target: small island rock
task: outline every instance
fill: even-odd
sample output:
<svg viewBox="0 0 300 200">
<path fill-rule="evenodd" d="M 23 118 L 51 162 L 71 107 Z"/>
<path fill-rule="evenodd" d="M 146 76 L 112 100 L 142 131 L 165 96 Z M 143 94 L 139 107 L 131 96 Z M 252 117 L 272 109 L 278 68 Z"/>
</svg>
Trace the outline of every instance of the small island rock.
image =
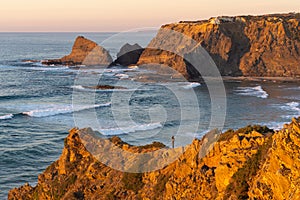
<svg viewBox="0 0 300 200">
<path fill-rule="evenodd" d="M 47 60 L 42 62 L 42 64 L 51 65 L 63 65 L 74 66 L 79 65 L 94 66 L 99 65 L 103 66 L 107 66 L 111 64 L 113 60 L 108 51 L 104 48 L 100 46 L 96 43 L 82 36 L 78 36 L 76 39 L 72 49 L 72 51 L 69 55 L 65 56 L 60 59 Z"/>
<path fill-rule="evenodd" d="M 137 64 L 138 61 L 140 57 L 144 50 L 140 45 L 136 44 L 132 45 L 127 43 L 126 44 L 122 46 L 118 54 L 117 55 L 117 59 L 110 65 L 114 66 L 117 65 L 128 66 Z"/>
</svg>

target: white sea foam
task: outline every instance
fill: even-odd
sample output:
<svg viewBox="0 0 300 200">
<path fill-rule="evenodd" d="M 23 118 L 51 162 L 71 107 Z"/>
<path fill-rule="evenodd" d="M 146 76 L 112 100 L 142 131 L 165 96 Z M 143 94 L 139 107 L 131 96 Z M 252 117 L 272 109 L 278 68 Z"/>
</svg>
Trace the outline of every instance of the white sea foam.
<svg viewBox="0 0 300 200">
<path fill-rule="evenodd" d="M 292 113 L 287 115 L 283 115 L 282 118 L 289 119 L 293 118 L 291 117 L 296 117 L 300 115 L 300 109 L 299 107 L 300 103 L 298 102 L 290 102 L 288 103 L 287 103 L 283 105 L 279 106 L 279 108 L 281 108 L 283 110 L 292 112 Z M 279 105 L 274 105 L 277 106 Z"/>
<path fill-rule="evenodd" d="M 195 88 L 201 86 L 201 84 L 197 82 L 168 82 L 164 83 L 158 83 L 158 85 L 160 85 L 170 87 L 181 88 L 186 89 L 190 89 Z"/>
<path fill-rule="evenodd" d="M 269 128 L 277 131 L 282 129 L 284 124 L 290 123 L 288 122 L 271 122 L 267 123 L 261 124 L 267 126 Z"/>
<path fill-rule="evenodd" d="M 292 111 L 296 111 L 300 112 L 299 104 L 300 106 L 299 102 L 291 102 L 287 103 L 284 105 L 279 107 L 282 108 L 280 109 Z"/>
<path fill-rule="evenodd" d="M 115 76 L 121 79 L 128 79 L 129 77 L 129 75 L 125 74 L 116 74 Z"/>
<path fill-rule="evenodd" d="M 81 85 L 75 85 L 70 87 L 76 90 L 84 91 L 89 92 L 129 92 L 138 91 L 142 91 L 151 90 L 149 89 L 129 89 L 131 88 L 127 89 L 126 88 L 122 89 L 97 89 L 87 88 Z"/>
<path fill-rule="evenodd" d="M 237 87 L 239 88 L 235 91 L 240 95 L 247 96 L 254 96 L 260 98 L 268 98 L 269 94 L 264 90 L 263 89 L 261 86 L 257 86 L 255 87 Z"/>
<path fill-rule="evenodd" d="M 162 127 L 161 123 L 157 122 L 155 123 L 143 124 L 139 124 L 134 126 L 126 127 L 115 128 L 107 129 L 100 129 L 99 131 L 104 135 L 119 135 L 124 134 L 133 133 L 137 131 L 144 131 L 151 130 L 155 129 L 160 128 Z"/>
<path fill-rule="evenodd" d="M 0 120 L 4 120 L 13 118 L 14 115 L 12 114 L 8 114 L 6 115 L 0 116 Z"/>
<path fill-rule="evenodd" d="M 190 83 L 186 84 L 188 85 L 181 86 L 185 89 L 190 89 L 195 88 L 201 86 L 201 84 L 196 82 L 192 82 Z"/>
<path fill-rule="evenodd" d="M 25 112 L 22 112 L 22 114 L 27 115 L 33 117 L 44 117 L 51 116 L 68 113 L 77 112 L 94 108 L 110 106 L 111 104 L 112 103 L 108 103 L 104 104 L 88 105 L 77 106 L 79 105 L 71 106 L 73 105 L 55 106 L 47 108 L 34 110 Z"/>
<path fill-rule="evenodd" d="M 74 85 L 70 87 L 77 90 L 86 90 L 86 88 L 85 88 L 81 85 Z M 94 91 L 94 90 L 93 89 L 93 91 Z"/>
</svg>

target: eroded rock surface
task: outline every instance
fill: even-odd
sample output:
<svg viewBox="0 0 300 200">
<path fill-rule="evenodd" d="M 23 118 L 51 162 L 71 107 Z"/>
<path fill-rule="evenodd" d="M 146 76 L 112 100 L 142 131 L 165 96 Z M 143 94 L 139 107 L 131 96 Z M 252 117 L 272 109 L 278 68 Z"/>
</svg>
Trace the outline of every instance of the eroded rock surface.
<svg viewBox="0 0 300 200">
<path fill-rule="evenodd" d="M 38 185 L 34 187 L 27 185 L 11 190 L 9 194 L 9 199 L 137 199 L 246 199 L 298 199 L 300 192 L 299 187 L 300 181 L 299 177 L 300 159 L 300 118 L 293 120 L 291 124 L 286 125 L 282 130 L 274 133 L 266 127 L 254 126 L 249 126 L 236 131 L 230 130 L 220 135 L 217 141 L 210 149 L 209 154 L 200 155 L 207 141 L 207 135 L 201 140 L 195 139 L 192 144 L 186 147 L 185 151 L 176 161 L 161 169 L 153 172 L 139 173 L 125 173 L 110 168 L 100 162 L 86 150 L 79 135 L 86 132 L 97 134 L 90 129 L 72 129 L 69 135 L 65 140 L 65 145 L 61 157 L 51 165 L 38 177 Z M 108 149 L 107 143 L 112 143 L 122 150 L 133 153 L 157 152 L 162 148 L 169 149 L 160 143 L 155 143 L 141 147 L 132 146 L 124 142 L 116 136 L 110 139 L 105 139 L 99 144 L 102 149 Z M 122 159 L 121 155 L 116 155 L 118 159 Z M 84 138 L 91 141 L 93 138 Z"/>
<path fill-rule="evenodd" d="M 194 79 L 199 77 L 199 73 L 194 70 L 195 66 L 191 66 L 188 56 L 194 53 L 194 57 L 199 57 L 203 56 L 196 47 L 199 45 L 206 50 L 220 71 L 221 75 L 236 76 L 294 77 L 300 75 L 300 13 L 291 13 L 289 14 L 278 14 L 259 16 L 219 17 L 201 21 L 184 21 L 177 23 L 163 25 L 156 36 L 150 43 L 140 58 L 138 64 L 143 65 L 151 64 L 155 63 L 171 67 L 189 79 Z M 207 55 L 195 65 L 202 66 L 207 69 L 211 68 L 213 64 L 207 63 Z"/>
<path fill-rule="evenodd" d="M 79 65 L 94 66 L 107 66 L 111 64 L 113 60 L 108 51 L 104 48 L 100 46 L 96 43 L 82 36 L 78 36 L 75 41 L 73 46 L 72 51 L 70 54 L 59 59 L 47 60 L 42 62 L 42 64 L 51 65 L 60 65 L 75 66 Z"/>
</svg>

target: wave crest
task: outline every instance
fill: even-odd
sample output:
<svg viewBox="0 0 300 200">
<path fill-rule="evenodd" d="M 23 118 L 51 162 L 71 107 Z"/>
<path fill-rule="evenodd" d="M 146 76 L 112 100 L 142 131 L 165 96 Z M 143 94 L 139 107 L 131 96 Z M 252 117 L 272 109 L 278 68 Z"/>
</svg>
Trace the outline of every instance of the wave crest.
<svg viewBox="0 0 300 200">
<path fill-rule="evenodd" d="M 120 135 L 124 134 L 133 133 L 137 131 L 144 131 L 151 130 L 159 128 L 163 127 L 162 126 L 162 124 L 158 122 L 155 123 L 143 124 L 127 127 L 114 128 L 108 129 L 100 129 L 101 134 L 109 136 L 112 135 Z"/>
<path fill-rule="evenodd" d="M 22 112 L 23 115 L 27 115 L 31 117 L 43 117 L 52 116 L 60 114 L 65 114 L 70 113 L 77 112 L 94 108 L 110 106 L 111 104 L 110 102 L 105 104 L 100 104 L 84 106 L 75 106 L 73 107 L 72 105 L 60 106 L 48 108 L 43 109 L 39 109 L 26 112 Z"/>
<path fill-rule="evenodd" d="M 252 96 L 265 99 L 268 98 L 269 94 L 264 90 L 263 90 L 262 86 L 258 85 L 260 86 L 250 87 L 237 87 L 239 88 L 235 91 L 240 95 L 247 96 Z"/>
</svg>

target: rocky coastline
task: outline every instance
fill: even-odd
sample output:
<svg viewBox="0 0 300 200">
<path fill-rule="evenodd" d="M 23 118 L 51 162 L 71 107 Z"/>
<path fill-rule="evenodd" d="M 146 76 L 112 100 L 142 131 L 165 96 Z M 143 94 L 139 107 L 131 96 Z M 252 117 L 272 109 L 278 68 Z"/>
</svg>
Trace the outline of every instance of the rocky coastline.
<svg viewBox="0 0 300 200">
<path fill-rule="evenodd" d="M 142 68 L 154 70 L 159 74 L 171 77 L 183 76 L 190 81 L 201 80 L 201 76 L 210 76 L 210 71 L 212 67 L 216 67 L 221 76 L 232 77 L 291 77 L 295 79 L 300 79 L 300 13 L 289 13 L 287 14 L 275 14 L 259 16 L 221 16 L 199 21 L 180 21 L 182 22 L 163 25 L 147 47 L 143 48 L 137 44 L 132 45 L 128 44 L 124 44 L 117 55 L 117 59 L 114 62 L 108 51 L 94 42 L 87 39 L 82 36 L 77 37 L 72 49 L 71 54 L 62 58 L 42 61 L 42 64 L 49 65 L 66 65 L 75 67 L 80 65 L 101 67 L 126 66 L 137 65 Z M 203 57 L 203 51 L 209 53 Z M 204 68 L 199 74 L 199 68 Z M 194 64 L 189 62 L 194 60 Z M 214 64 L 209 61 L 211 59 Z"/>
<path fill-rule="evenodd" d="M 158 171 L 134 174 L 118 171 L 108 167 L 97 160 L 85 147 L 80 137 L 83 132 L 92 132 L 92 129 L 72 129 L 65 141 L 65 145 L 61 157 L 47 168 L 38 178 L 38 183 L 35 187 L 27 184 L 19 188 L 12 189 L 9 193 L 8 199 L 250 199 L 297 199 L 300 194 L 299 181 L 300 155 L 300 119 L 293 118 L 292 122 L 286 125 L 279 131 L 274 132 L 266 127 L 256 126 L 249 126 L 236 130 L 229 130 L 219 135 L 217 141 L 204 157 L 199 156 L 206 144 L 208 136 L 204 136 L 201 140 L 196 139 L 187 147 L 185 152 L 174 162 Z M 133 152 L 154 152 L 162 148 L 169 148 L 162 144 L 155 142 L 153 144 L 140 147 L 127 144 L 117 137 L 105 139 L 124 151 Z"/>
<path fill-rule="evenodd" d="M 196 58 L 201 56 L 199 49 L 203 48 L 207 51 L 219 70 L 222 76 L 271 77 L 300 77 L 300 13 L 290 13 L 288 14 L 277 14 L 258 16 L 241 16 L 233 17 L 223 16 L 200 21 L 183 21 L 162 26 L 157 35 L 150 43 L 141 56 L 138 63 L 140 65 L 146 65 L 150 63 L 154 63 L 171 67 L 189 79 L 194 79 L 201 76 L 188 61 L 191 55 Z M 209 64 L 205 63 L 205 60 L 198 60 L 208 67 L 205 69 L 209 71 Z"/>
<path fill-rule="evenodd" d="M 300 118 L 293 118 L 291 123 L 285 125 L 280 131 L 274 131 L 266 127 L 258 126 L 249 126 L 235 130 L 229 130 L 218 135 L 215 144 L 209 148 L 207 153 L 201 156 L 209 139 L 209 134 L 200 139 L 194 139 L 192 143 L 184 148 L 182 155 L 172 163 L 156 171 L 151 172 L 135 173 L 124 172 L 113 169 L 102 163 L 86 149 L 85 145 L 80 135 L 85 133 L 98 134 L 89 128 L 81 129 L 73 128 L 69 133 L 64 142 L 64 148 L 59 159 L 51 164 L 43 173 L 38 176 L 38 182 L 35 187 L 28 184 L 11 190 L 8 195 L 8 200 L 19 199 L 120 199 L 154 199 L 221 199 L 297 199 L 300 195 Z M 183 77 L 191 81 L 200 79 L 201 75 L 188 60 L 194 57 L 200 57 L 201 49 L 204 48 L 214 62 L 224 80 L 269 81 L 277 82 L 300 81 L 300 13 L 295 13 L 258 16 L 216 17 L 208 20 L 194 21 L 183 21 L 162 26 L 157 35 L 144 50 L 137 44 L 133 45 L 125 44 L 121 49 L 115 62 L 107 50 L 94 42 L 81 36 L 77 37 L 70 54 L 61 58 L 42 61 L 44 65 L 91 66 L 102 67 L 138 65 L 141 69 L 153 69 L 165 79 L 176 80 Z M 155 152 L 163 148 L 170 149 L 162 143 L 156 142 L 143 146 L 135 146 L 125 143 L 118 137 L 103 138 L 104 144 L 112 143 L 122 151 L 134 153 Z M 98 85 L 85 88 L 98 90 L 127 89 L 121 86 Z M 179 39 L 177 34 L 166 36 L 171 31 L 175 31 L 193 39 L 194 43 L 186 44 L 186 40 Z M 153 77 L 141 76 L 141 80 L 147 81 Z M 140 162 L 151 162 L 151 160 L 144 160 Z M 172 152 L 167 155 L 172 157 Z M 108 148 L 104 145 L 103 150 Z"/>
</svg>

